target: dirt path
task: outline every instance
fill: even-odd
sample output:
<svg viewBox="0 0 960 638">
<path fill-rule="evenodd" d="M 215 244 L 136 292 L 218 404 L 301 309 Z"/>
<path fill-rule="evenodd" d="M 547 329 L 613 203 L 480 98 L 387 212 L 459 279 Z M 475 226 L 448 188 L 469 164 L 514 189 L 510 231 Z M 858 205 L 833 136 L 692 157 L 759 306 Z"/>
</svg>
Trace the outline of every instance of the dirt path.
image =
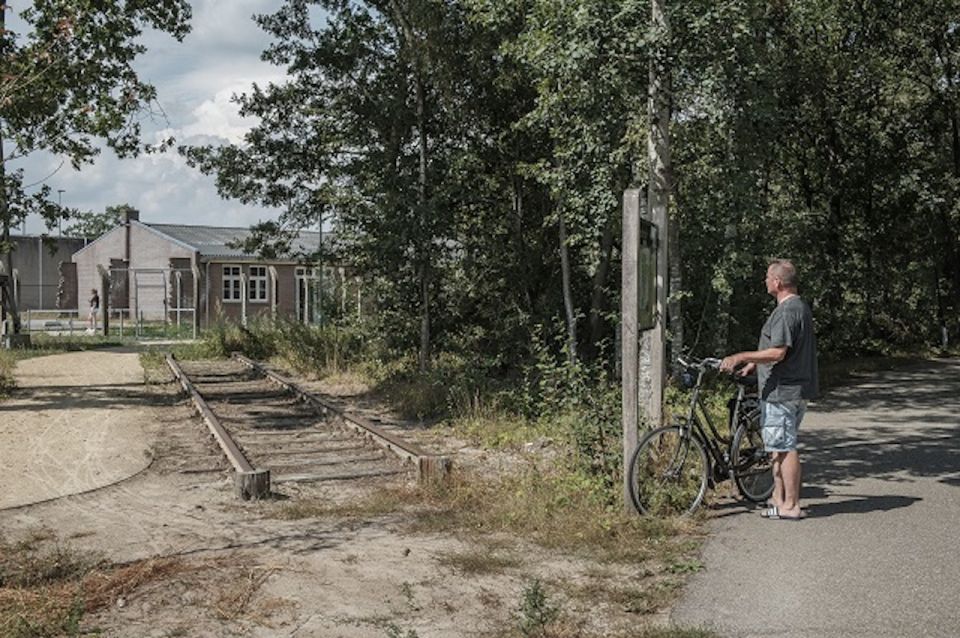
<svg viewBox="0 0 960 638">
<path fill-rule="evenodd" d="M 16 505 L 64 494 L 72 495 L 0 512 L 0 537 L 8 541 L 50 534 L 60 546 L 109 558 L 114 563 L 151 559 L 176 560 L 187 569 L 176 577 L 149 583 L 110 607 L 83 619 L 83 627 L 113 638 L 208 637 L 382 638 L 396 636 L 424 638 L 490 638 L 516 634 L 515 614 L 531 579 L 541 579 L 579 628 L 594 636 L 619 633 L 660 616 L 638 615 L 620 601 L 570 595 L 566 591 L 603 591 L 611 585 L 641 588 L 646 581 L 645 566 L 602 563 L 541 548 L 519 538 L 489 535 L 481 539 L 434 533 L 410 533 L 410 516 L 400 507 L 388 514 L 314 515 L 298 520 L 281 520 L 277 513 L 307 496 L 314 504 L 342 500 L 341 486 L 322 484 L 258 503 L 237 501 L 233 496 L 231 472 L 203 425 L 168 378 L 145 384 L 135 356 L 117 352 L 79 353 L 32 360 L 16 371 L 24 392 L 0 406 L 3 419 L 2 449 L 15 442 L 21 452 L 7 452 L 4 463 L 35 449 L 34 461 L 20 464 L 18 472 L 32 472 L 28 480 L 18 481 Z M 47 445 L 77 450 L 52 470 Z M 374 491 L 383 487 L 382 480 L 366 486 Z"/>
<path fill-rule="evenodd" d="M 0 492 L 0 510 L 92 490 L 127 478 L 145 469 L 151 461 L 149 439 L 143 425 L 148 408 L 142 368 L 136 353 L 90 351 L 40 357 L 20 362 L 16 370 L 18 390 L 12 399 L 0 404 L 0 464 L 9 479 Z"/>
<path fill-rule="evenodd" d="M 713 535 L 705 549 L 705 570 L 693 579 L 681 604 L 674 610 L 674 619 L 687 624 L 713 626 L 730 637 L 900 637 L 904 636 L 955 637 L 960 629 L 960 554 L 956 549 L 960 511 L 960 360 L 923 362 L 863 378 L 860 382 L 833 392 L 812 406 L 801 432 L 805 486 L 802 496 L 810 516 L 801 522 L 767 521 L 757 511 L 731 505 L 717 513 Z"/>
</svg>

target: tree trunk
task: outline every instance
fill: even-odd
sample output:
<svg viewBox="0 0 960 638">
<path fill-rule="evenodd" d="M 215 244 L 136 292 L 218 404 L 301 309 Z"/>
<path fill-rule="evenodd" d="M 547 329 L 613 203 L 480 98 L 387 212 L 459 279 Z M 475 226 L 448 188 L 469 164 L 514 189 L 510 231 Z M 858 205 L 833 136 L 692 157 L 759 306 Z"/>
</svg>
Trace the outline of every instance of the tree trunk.
<svg viewBox="0 0 960 638">
<path fill-rule="evenodd" d="M 417 241 L 420 247 L 419 259 L 420 263 L 419 272 L 421 300 L 419 368 L 423 373 L 430 367 L 431 333 L 430 298 L 431 243 L 427 229 L 428 220 L 427 215 L 427 145 L 425 92 L 419 64 L 415 71 L 415 82 L 417 106 L 416 113 L 419 138 L 419 161 L 418 206 L 420 236 Z"/>
<path fill-rule="evenodd" d="M 20 323 L 19 312 L 14 294 L 13 283 L 12 252 L 10 248 L 10 233 L 11 221 L 7 197 L 5 163 L 5 157 L 3 149 L 4 138 L 0 132 L 0 226 L 0 258 L 3 262 L 8 277 L 7 282 L 7 295 L 0 291 L 0 302 L 6 297 L 7 303 L 2 305 L 2 314 L 10 313 L 12 320 L 14 333 L 20 333 Z M 5 33 L 5 17 L 6 9 L 0 0 L 0 33 Z M 0 48 L 0 59 L 2 59 L 5 52 Z M 5 316 L 0 320 L 6 320 Z"/>
<path fill-rule="evenodd" d="M 649 197 L 651 221 L 658 226 L 656 323 L 653 329 L 646 332 L 641 342 L 641 361 L 649 361 L 649 400 L 650 412 L 647 416 L 651 428 L 661 425 L 666 364 L 667 292 L 669 276 L 669 257 L 671 232 L 668 211 L 670 191 L 670 170 L 671 160 L 669 128 L 670 124 L 670 101 L 668 56 L 669 28 L 664 4 L 666 0 L 651 0 L 651 36 L 652 46 L 649 65 L 648 92 L 648 143 Z"/>
<path fill-rule="evenodd" d="M 605 292 L 614 242 L 615 217 L 611 216 L 604 227 L 601 239 L 600 254 L 600 260 L 593 278 L 589 319 L 590 331 L 590 340 L 587 346 L 587 356 L 592 359 L 597 356 L 599 343 L 603 337 L 603 330 L 604 326 L 603 313 L 608 296 Z"/>
<path fill-rule="evenodd" d="M 420 329 L 419 368 L 422 373 L 429 368 L 431 345 L 430 280 L 432 267 L 431 252 L 432 241 L 428 229 L 428 154 L 427 150 L 428 138 L 426 127 L 426 93 L 424 83 L 426 72 L 424 58 L 427 54 L 397 0 L 390 0 L 390 6 L 402 32 L 402 44 L 410 58 L 415 88 L 416 109 L 419 149 L 419 175 L 417 191 L 417 210 L 419 231 L 415 240 L 420 302 Z"/>
<path fill-rule="evenodd" d="M 559 223 L 560 254 L 561 262 L 562 288 L 567 330 L 567 342 L 568 360 L 571 364 L 576 362 L 577 354 L 576 317 L 572 291 L 569 252 L 567 242 L 567 234 L 564 220 L 561 213 Z"/>
<path fill-rule="evenodd" d="M 671 351 L 675 356 L 683 352 L 685 344 L 684 337 L 684 330 L 682 314 L 682 298 L 680 294 L 682 290 L 683 281 L 681 260 L 679 224 L 673 219 L 668 225 L 668 235 L 669 247 L 668 251 L 669 267 L 669 289 L 670 293 L 668 298 L 669 340 Z"/>
</svg>

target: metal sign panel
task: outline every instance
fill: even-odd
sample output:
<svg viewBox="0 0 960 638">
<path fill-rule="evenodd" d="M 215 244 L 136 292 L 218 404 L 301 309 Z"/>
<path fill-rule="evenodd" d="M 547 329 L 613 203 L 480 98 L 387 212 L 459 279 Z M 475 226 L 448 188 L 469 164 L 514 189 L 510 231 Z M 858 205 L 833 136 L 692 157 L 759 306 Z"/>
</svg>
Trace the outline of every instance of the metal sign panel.
<svg viewBox="0 0 960 638">
<path fill-rule="evenodd" d="M 640 219 L 639 238 L 637 285 L 638 290 L 637 309 L 637 324 L 640 331 L 653 329 L 656 323 L 657 280 L 658 227 L 647 219 Z"/>
</svg>

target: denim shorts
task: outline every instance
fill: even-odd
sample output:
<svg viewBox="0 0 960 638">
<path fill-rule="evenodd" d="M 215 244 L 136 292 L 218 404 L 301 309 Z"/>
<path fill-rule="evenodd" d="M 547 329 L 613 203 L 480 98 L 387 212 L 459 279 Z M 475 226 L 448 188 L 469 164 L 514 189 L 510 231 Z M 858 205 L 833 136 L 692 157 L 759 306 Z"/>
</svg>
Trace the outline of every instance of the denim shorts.
<svg viewBox="0 0 960 638">
<path fill-rule="evenodd" d="M 802 400 L 777 402 L 761 401 L 761 414 L 762 436 L 766 452 L 788 452 L 796 449 L 798 429 L 806 410 L 806 401 Z"/>
</svg>

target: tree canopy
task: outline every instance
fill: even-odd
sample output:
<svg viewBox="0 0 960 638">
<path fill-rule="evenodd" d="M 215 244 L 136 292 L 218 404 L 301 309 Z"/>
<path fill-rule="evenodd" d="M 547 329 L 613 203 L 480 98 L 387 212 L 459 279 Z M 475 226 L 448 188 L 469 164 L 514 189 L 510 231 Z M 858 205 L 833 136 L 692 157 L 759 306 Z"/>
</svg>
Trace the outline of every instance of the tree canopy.
<svg viewBox="0 0 960 638">
<path fill-rule="evenodd" d="M 509 366 L 525 356 L 538 329 L 565 325 L 570 349 L 589 359 L 603 358 L 617 335 L 620 193 L 646 181 L 647 71 L 651 54 L 668 70 L 674 161 L 670 215 L 677 225 L 672 297 L 686 299 L 682 316 L 670 317 L 677 346 L 718 353 L 753 345 L 768 304 L 761 281 L 768 257 L 792 257 L 802 273 L 802 294 L 813 302 L 824 348 L 836 354 L 885 351 L 940 343 L 944 331 L 956 339 L 960 285 L 960 70 L 960 1 L 770 3 L 680 0 L 668 3 L 669 33 L 651 28 L 649 3 L 636 0 L 459 0 L 286 0 L 277 12 L 256 19 L 276 39 L 263 58 L 287 69 L 290 80 L 238 96 L 242 111 L 260 120 L 239 145 L 181 149 L 191 163 L 214 176 L 223 196 L 288 207 L 278 228 L 312 225 L 322 215 L 340 234 L 338 260 L 349 262 L 376 283 L 383 330 L 396 345 L 429 354 L 434 345 L 482 354 L 490 365 Z"/>
<path fill-rule="evenodd" d="M 64 157 L 75 169 L 97 157 L 104 143 L 123 158 L 153 149 L 140 142 L 141 116 L 155 106 L 156 89 L 139 78 L 132 63 L 145 49 L 139 38 L 146 28 L 166 32 L 181 41 L 189 31 L 190 7 L 186 0 L 173 0 L 96 2 L 91 0 L 32 0 L 18 9 L 13 1 L 0 2 L 0 158 L 0 223 L 3 229 L 0 254 L 7 253 L 8 231 L 31 213 L 41 216 L 51 228 L 65 212 L 50 200 L 51 188 L 42 183 L 33 194 L 28 194 L 22 170 L 9 170 L 10 162 L 42 150 Z M 23 29 L 13 30 L 6 15 L 17 10 Z"/>
</svg>

